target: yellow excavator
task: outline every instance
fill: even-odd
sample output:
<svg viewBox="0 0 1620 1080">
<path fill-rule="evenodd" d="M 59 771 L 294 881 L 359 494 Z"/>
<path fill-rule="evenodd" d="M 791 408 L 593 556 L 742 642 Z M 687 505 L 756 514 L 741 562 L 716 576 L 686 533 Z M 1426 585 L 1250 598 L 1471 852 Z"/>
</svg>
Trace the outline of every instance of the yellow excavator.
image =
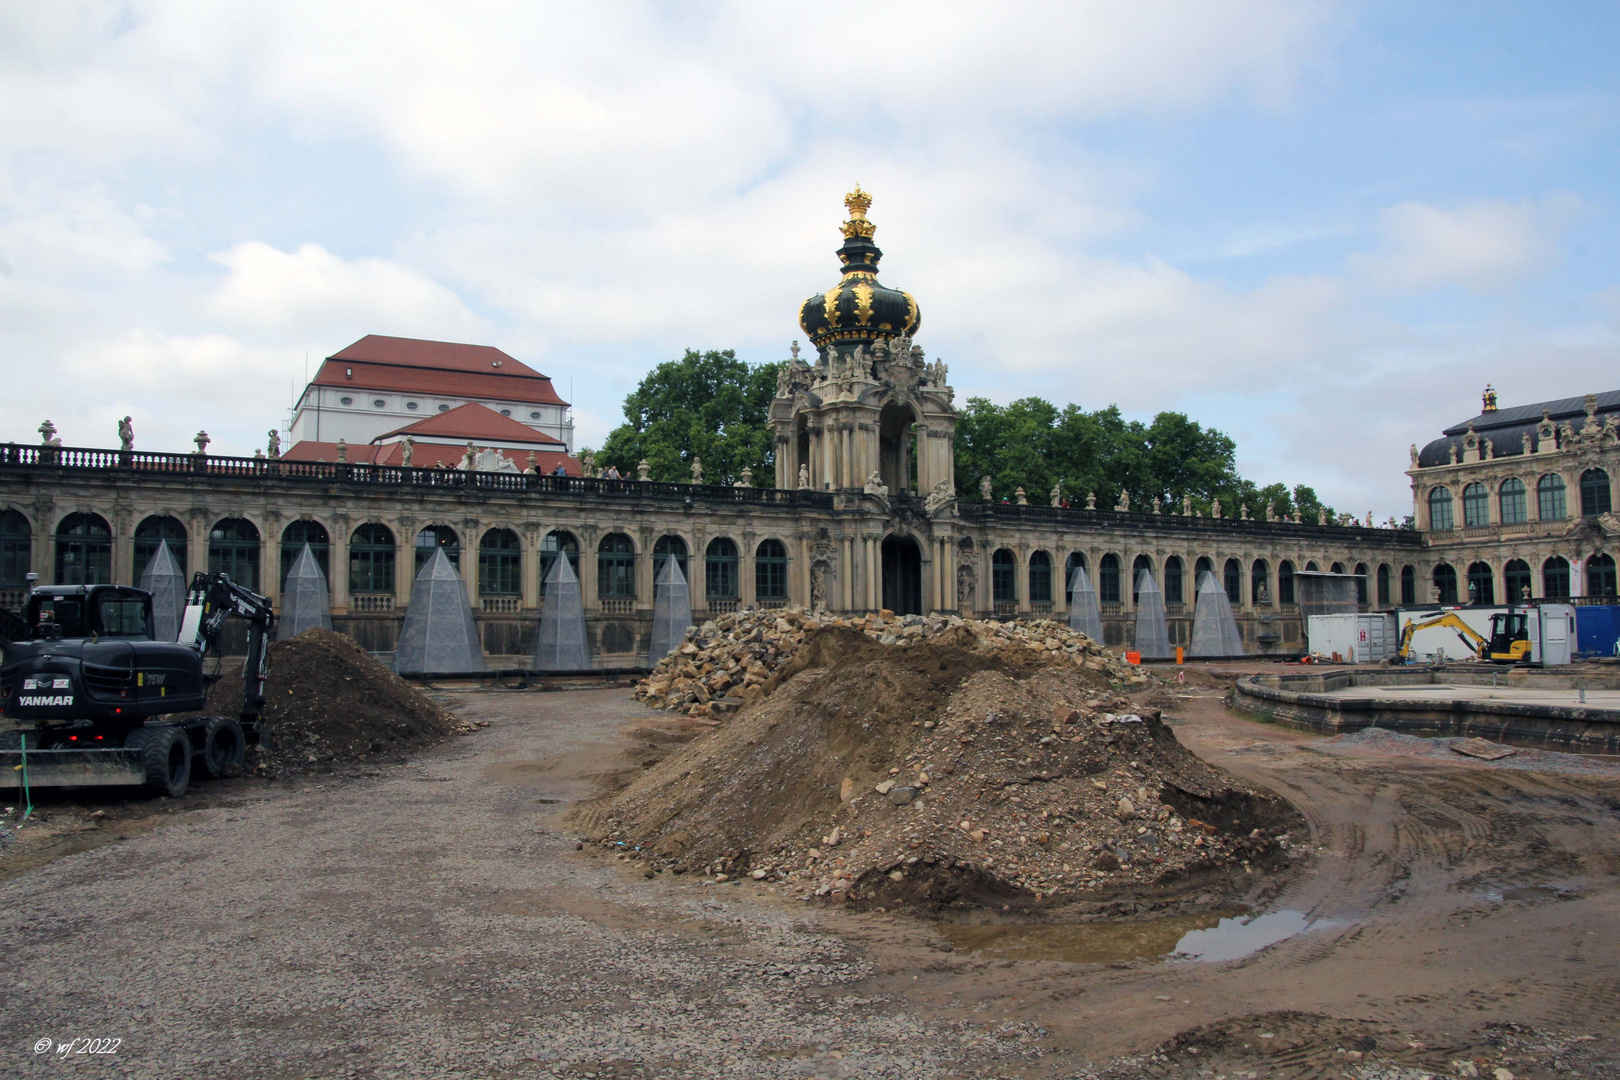
<svg viewBox="0 0 1620 1080">
<path fill-rule="evenodd" d="M 1510 611 L 1492 614 L 1491 635 L 1487 638 L 1476 631 L 1452 610 L 1409 622 L 1402 632 L 1394 660 L 1401 665 L 1411 662 L 1412 644 L 1416 631 L 1438 627 L 1451 628 L 1479 660 L 1500 664 L 1518 664 L 1531 662 L 1531 642 L 1529 638 L 1527 613 Z"/>
</svg>

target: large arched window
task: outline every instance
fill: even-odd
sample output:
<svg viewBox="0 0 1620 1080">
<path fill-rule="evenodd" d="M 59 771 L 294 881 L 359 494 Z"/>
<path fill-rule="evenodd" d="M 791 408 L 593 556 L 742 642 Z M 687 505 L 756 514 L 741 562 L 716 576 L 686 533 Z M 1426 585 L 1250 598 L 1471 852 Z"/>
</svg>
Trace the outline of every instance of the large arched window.
<svg viewBox="0 0 1620 1080">
<path fill-rule="evenodd" d="M 1166 604 L 1184 604 L 1184 585 L 1183 564 L 1180 557 L 1171 555 L 1165 559 L 1163 574 L 1163 590 Z"/>
<path fill-rule="evenodd" d="M 1002 547 L 992 554 L 992 599 L 995 604 L 1015 604 L 1017 599 L 1016 594 L 1016 558 L 1011 550 Z"/>
<path fill-rule="evenodd" d="M 1504 584 L 1507 603 L 1514 604 L 1522 602 L 1530 597 L 1532 585 L 1532 575 L 1529 565 L 1524 560 L 1514 559 L 1504 565 Z"/>
<path fill-rule="evenodd" d="M 1510 476 L 1500 485 L 1498 500 L 1500 520 L 1502 524 L 1519 524 L 1527 521 L 1527 510 L 1526 489 L 1522 480 Z"/>
<path fill-rule="evenodd" d="M 498 596 L 509 597 L 521 595 L 521 545 L 518 535 L 510 529 L 496 528 L 487 531 L 479 541 L 478 590 L 480 596 Z"/>
<path fill-rule="evenodd" d="M 1141 576 L 1144 571 L 1151 575 L 1153 568 L 1152 559 L 1145 555 L 1138 555 L 1133 561 L 1131 576 L 1133 606 L 1138 602 L 1140 588 Z"/>
<path fill-rule="evenodd" d="M 111 557 L 111 530 L 104 518 L 92 513 L 75 513 L 63 518 L 56 531 L 56 583 L 64 585 L 107 584 L 112 582 Z"/>
<path fill-rule="evenodd" d="M 634 600 L 636 596 L 635 563 L 635 549 L 630 537 L 620 531 L 606 534 L 599 542 L 597 557 L 598 581 L 598 598 L 604 600 Z"/>
<path fill-rule="evenodd" d="M 330 581 L 329 561 L 330 555 L 330 539 L 327 530 L 319 522 L 299 520 L 289 524 L 283 531 L 280 548 L 280 582 L 283 588 L 294 563 L 307 542 L 323 574 Z"/>
<path fill-rule="evenodd" d="M 1567 516 L 1566 487 L 1563 478 L 1557 474 L 1546 474 L 1539 479 L 1537 485 L 1539 521 L 1554 521 L 1565 520 Z"/>
<path fill-rule="evenodd" d="M 708 600 L 735 600 L 739 597 L 738 548 L 730 538 L 718 537 L 710 541 L 706 550 L 705 583 L 706 596 Z"/>
<path fill-rule="evenodd" d="M 1391 567 L 1387 564 L 1379 564 L 1376 575 L 1376 587 L 1377 607 L 1386 609 L 1391 603 Z"/>
<path fill-rule="evenodd" d="M 166 541 L 172 555 L 184 575 L 187 567 L 188 535 L 185 526 L 175 517 L 154 515 L 144 519 L 137 525 L 134 535 L 134 572 L 138 579 L 145 570 L 161 544 Z"/>
<path fill-rule="evenodd" d="M 1614 558 L 1605 552 L 1591 556 L 1585 564 L 1586 579 L 1583 591 L 1585 596 L 1613 598 L 1617 596 L 1616 564 Z"/>
<path fill-rule="evenodd" d="M 669 558 L 674 557 L 682 577 L 690 583 L 690 576 L 688 568 L 688 548 L 684 539 L 677 535 L 664 535 L 655 542 L 652 553 L 654 581 L 656 582 L 661 574 L 664 562 Z"/>
<path fill-rule="evenodd" d="M 1194 584 L 1194 588 L 1195 594 L 1202 581 L 1205 574 L 1213 574 L 1214 569 L 1212 560 L 1207 557 L 1199 557 L 1195 563 Z"/>
<path fill-rule="evenodd" d="M 1542 569 L 1543 595 L 1544 599 L 1567 599 L 1571 596 L 1570 564 L 1564 557 L 1554 556 L 1544 561 Z"/>
<path fill-rule="evenodd" d="M 1079 552 L 1072 552 L 1066 557 L 1063 578 L 1065 601 L 1065 608 L 1071 607 L 1073 598 L 1072 593 L 1072 581 L 1075 568 L 1086 568 L 1087 564 L 1084 554 Z"/>
<path fill-rule="evenodd" d="M 1495 604 L 1494 587 L 1494 574 L 1491 566 L 1484 562 L 1475 562 L 1470 564 L 1467 570 L 1467 581 L 1469 593 L 1469 602 L 1484 605 L 1491 605 Z"/>
<path fill-rule="evenodd" d="M 1098 587 L 1100 603 L 1110 603 L 1117 604 L 1121 602 L 1120 578 L 1120 564 L 1117 556 L 1111 553 L 1104 555 L 1100 561 Z"/>
<path fill-rule="evenodd" d="M 1358 605 L 1362 607 L 1368 606 L 1368 582 L 1369 570 L 1366 563 L 1358 563 L 1355 568 L 1357 601 Z"/>
<path fill-rule="evenodd" d="M 1309 560 L 1306 565 L 1306 572 L 1313 573 L 1319 572 L 1320 569 L 1318 564 L 1313 560 Z"/>
<path fill-rule="evenodd" d="M 1592 468 L 1584 471 L 1580 478 L 1581 513 L 1583 517 L 1591 517 L 1608 513 L 1612 511 L 1610 480 L 1606 471 L 1599 468 Z"/>
<path fill-rule="evenodd" d="M 350 595 L 389 595 L 394 594 L 397 550 L 396 538 L 388 527 L 380 523 L 368 522 L 356 528 L 351 538 L 349 557 Z"/>
<path fill-rule="evenodd" d="M 1295 569 L 1293 563 L 1289 560 L 1283 560 L 1279 563 L 1278 574 L 1278 604 L 1295 604 Z"/>
<path fill-rule="evenodd" d="M 1454 528 L 1453 498 L 1448 488 L 1442 486 L 1432 489 L 1428 496 L 1429 516 L 1429 526 L 1431 530 L 1448 530 Z"/>
<path fill-rule="evenodd" d="M 1433 579 L 1437 603 L 1444 604 L 1456 604 L 1458 600 L 1458 585 L 1456 572 L 1453 567 L 1445 563 L 1440 563 L 1434 568 Z"/>
<path fill-rule="evenodd" d="M 1342 574 L 1345 572 L 1344 563 L 1336 561 L 1330 565 L 1330 572 L 1334 574 Z"/>
<path fill-rule="evenodd" d="M 1475 482 L 1466 485 L 1463 492 L 1464 527 L 1483 527 L 1489 524 L 1489 496 L 1485 485 Z"/>
<path fill-rule="evenodd" d="M 1403 565 L 1400 575 L 1401 606 L 1412 606 L 1416 604 L 1416 581 L 1415 568 L 1410 565 Z"/>
<path fill-rule="evenodd" d="M 755 557 L 755 599 L 760 602 L 786 601 L 788 597 L 788 555 L 786 546 L 778 539 L 766 539 L 757 546 Z"/>
<path fill-rule="evenodd" d="M 541 594 L 545 593 L 546 581 L 559 553 L 566 555 L 572 571 L 577 578 L 579 570 L 579 548 L 578 541 L 572 533 L 562 530 L 556 530 L 547 534 L 542 540 L 540 552 Z"/>
<path fill-rule="evenodd" d="M 1269 565 L 1266 559 L 1256 559 L 1251 567 L 1251 604 L 1269 604 L 1271 600 L 1269 586 Z"/>
<path fill-rule="evenodd" d="M 1049 604 L 1052 602 L 1051 559 L 1047 552 L 1038 550 L 1032 553 L 1029 560 L 1028 575 L 1029 595 L 1031 603 Z"/>
<path fill-rule="evenodd" d="M 32 533 L 28 520 L 17 510 L 7 510 L 0 514 L 0 588 L 23 588 L 26 584 L 26 575 L 31 571 Z"/>
<path fill-rule="evenodd" d="M 414 572 L 419 574 L 436 549 L 442 549 L 453 565 L 459 569 L 459 538 L 456 532 L 448 526 L 434 525 L 422 529 L 416 536 L 414 548 L 415 552 Z"/>
<path fill-rule="evenodd" d="M 259 591 L 260 535 L 255 525 L 242 518 L 226 518 L 215 524 L 210 532 L 209 553 L 209 570 L 213 573 L 224 573 L 234 582 L 254 591 Z"/>
<path fill-rule="evenodd" d="M 1225 590 L 1232 605 L 1239 607 L 1242 603 L 1242 569 L 1241 564 L 1236 558 L 1229 558 L 1224 565 L 1224 582 Z"/>
</svg>

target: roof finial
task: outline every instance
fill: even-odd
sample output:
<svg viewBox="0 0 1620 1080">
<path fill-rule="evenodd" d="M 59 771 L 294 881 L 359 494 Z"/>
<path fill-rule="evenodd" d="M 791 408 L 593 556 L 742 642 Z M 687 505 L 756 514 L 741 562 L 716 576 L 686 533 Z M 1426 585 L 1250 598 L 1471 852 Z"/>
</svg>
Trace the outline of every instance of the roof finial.
<svg viewBox="0 0 1620 1080">
<path fill-rule="evenodd" d="M 872 200 L 871 195 L 863 191 L 857 181 L 853 191 L 845 196 L 844 203 L 853 218 L 859 220 L 864 220 L 866 212 L 870 207 Z"/>
<path fill-rule="evenodd" d="M 1497 395 L 1491 385 L 1487 384 L 1482 397 L 1482 412 L 1487 413 L 1497 411 Z"/>
</svg>

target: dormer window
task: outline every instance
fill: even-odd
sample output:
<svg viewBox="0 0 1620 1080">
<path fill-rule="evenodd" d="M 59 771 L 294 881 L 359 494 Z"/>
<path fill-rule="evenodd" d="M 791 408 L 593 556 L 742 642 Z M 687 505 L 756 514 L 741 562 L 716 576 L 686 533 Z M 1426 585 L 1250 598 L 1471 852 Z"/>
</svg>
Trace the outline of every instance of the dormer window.
<svg viewBox="0 0 1620 1080">
<path fill-rule="evenodd" d="M 446 404 L 440 404 L 438 407 L 438 411 L 442 413 L 449 411 L 450 407 Z"/>
<path fill-rule="evenodd" d="M 373 404 L 375 408 L 383 408 L 387 405 L 385 399 L 379 399 L 374 399 Z"/>
<path fill-rule="evenodd" d="M 341 405 L 350 406 L 354 404 L 354 399 L 349 396 L 344 396 L 339 399 Z"/>
<path fill-rule="evenodd" d="M 510 417 L 512 414 L 510 409 L 501 409 L 499 414 L 506 417 Z"/>
<path fill-rule="evenodd" d="M 541 413 L 538 411 L 531 411 L 530 416 L 532 420 L 537 420 L 541 419 Z"/>
<path fill-rule="evenodd" d="M 407 410 L 415 411 L 419 408 L 419 404 L 414 401 L 407 401 L 406 406 Z"/>
</svg>

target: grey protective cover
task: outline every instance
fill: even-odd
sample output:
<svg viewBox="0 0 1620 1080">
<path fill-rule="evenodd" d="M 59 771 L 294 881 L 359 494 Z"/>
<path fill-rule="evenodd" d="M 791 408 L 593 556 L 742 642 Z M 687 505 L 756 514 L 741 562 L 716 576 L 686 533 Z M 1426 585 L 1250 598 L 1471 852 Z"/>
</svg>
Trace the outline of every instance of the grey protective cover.
<svg viewBox="0 0 1620 1080">
<path fill-rule="evenodd" d="M 1209 571 L 1200 574 L 1189 655 L 1200 657 L 1244 656 L 1245 650 L 1227 594 Z"/>
<path fill-rule="evenodd" d="M 568 557 L 559 553 L 546 577 L 544 602 L 537 640 L 535 667 L 536 671 L 580 671 L 592 668 L 584 617 L 580 585 Z"/>
<path fill-rule="evenodd" d="M 1069 616 L 1069 627 L 1084 634 L 1100 645 L 1104 640 L 1096 591 L 1083 567 L 1076 566 L 1070 579 L 1071 602 Z"/>
<path fill-rule="evenodd" d="M 656 581 L 654 611 L 649 653 L 649 666 L 655 665 L 680 644 L 688 627 L 692 625 L 692 616 L 689 585 L 681 571 L 677 559 L 667 557 Z"/>
<path fill-rule="evenodd" d="M 184 572 L 174 557 L 165 540 L 162 540 L 140 576 L 139 588 L 152 594 L 153 622 L 154 640 L 170 642 L 177 640 L 188 590 Z"/>
<path fill-rule="evenodd" d="M 310 547 L 306 542 L 289 573 L 283 591 L 281 616 L 278 626 L 278 639 L 285 639 L 312 628 L 332 629 L 328 583 Z"/>
<path fill-rule="evenodd" d="M 1145 569 L 1138 571 L 1137 590 L 1135 648 L 1143 658 L 1167 658 L 1173 655 L 1169 642 L 1165 608 L 1163 596 L 1151 572 Z"/>
<path fill-rule="evenodd" d="M 397 672 L 419 674 L 447 674 L 483 671 L 484 663 L 466 587 L 459 573 L 442 548 L 438 548 L 415 578 L 396 653 L 395 666 Z"/>
</svg>

